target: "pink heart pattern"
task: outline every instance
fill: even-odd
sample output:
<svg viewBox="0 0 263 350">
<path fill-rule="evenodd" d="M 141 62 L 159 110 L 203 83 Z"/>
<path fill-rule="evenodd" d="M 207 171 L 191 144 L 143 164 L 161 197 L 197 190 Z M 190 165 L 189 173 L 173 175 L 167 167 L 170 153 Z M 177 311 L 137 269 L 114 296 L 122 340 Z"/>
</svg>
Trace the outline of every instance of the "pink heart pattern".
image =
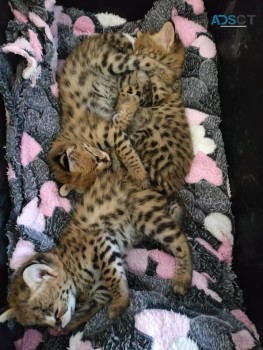
<svg viewBox="0 0 263 350">
<path fill-rule="evenodd" d="M 172 16 L 172 20 L 174 24 L 176 32 L 177 32 L 183 45 L 186 47 L 190 46 L 194 41 L 197 37 L 197 33 L 203 32 L 204 33 L 208 31 L 202 26 L 184 17 L 178 16 L 177 11 L 176 9 L 173 9 Z"/>
<path fill-rule="evenodd" d="M 35 350 L 38 346 L 43 340 L 43 335 L 38 331 L 33 329 L 29 329 L 24 333 L 23 337 L 19 339 L 15 342 L 15 346 L 16 350 Z"/>
<path fill-rule="evenodd" d="M 253 338 L 250 333 L 246 330 L 241 330 L 239 331 L 231 334 L 232 339 L 235 345 L 237 350 L 249 350 L 255 347 L 255 342 Z"/>
<path fill-rule="evenodd" d="M 185 0 L 185 2 L 192 6 L 193 10 L 196 15 L 198 15 L 204 12 L 204 4 L 202 0 Z"/>
<path fill-rule="evenodd" d="M 150 250 L 149 252 L 149 256 L 150 258 L 158 263 L 156 270 L 156 272 L 160 277 L 165 279 L 169 279 L 173 278 L 174 273 L 175 269 L 175 261 L 174 257 L 162 251 L 156 249 L 154 250 Z"/>
<path fill-rule="evenodd" d="M 192 285 L 197 287 L 199 289 L 204 291 L 206 295 L 208 295 L 219 302 L 223 301 L 222 300 L 222 298 L 215 292 L 208 287 L 208 280 L 205 276 L 200 273 L 196 271 L 193 271 L 193 274 Z"/>
<path fill-rule="evenodd" d="M 197 39 L 192 42 L 192 46 L 199 48 L 199 52 L 202 57 L 210 59 L 215 57 L 216 55 L 216 47 L 214 43 L 211 39 L 204 35 L 200 35 Z"/>
<path fill-rule="evenodd" d="M 201 124 L 208 116 L 208 115 L 204 113 L 193 109 L 187 108 L 186 107 L 185 112 L 186 116 L 189 124 L 190 126 L 197 125 Z"/>
<path fill-rule="evenodd" d="M 17 243 L 11 259 L 9 264 L 11 268 L 15 270 L 19 268 L 19 267 L 36 253 L 34 249 L 34 246 L 32 242 L 23 240 L 24 239 L 20 239 Z"/>
<path fill-rule="evenodd" d="M 21 162 L 23 166 L 26 166 L 35 159 L 36 156 L 42 151 L 43 151 L 42 147 L 40 145 L 35 139 L 25 132 L 23 132 L 21 142 Z"/>
<path fill-rule="evenodd" d="M 192 163 L 190 171 L 185 180 L 186 180 L 187 183 L 196 183 L 202 180 L 205 180 L 216 186 L 220 186 L 222 184 L 223 180 L 223 176 L 222 172 L 217 166 L 215 161 L 202 152 L 198 151 Z"/>
<path fill-rule="evenodd" d="M 43 232 L 45 228 L 45 222 L 44 215 L 39 211 L 38 204 L 38 200 L 37 198 L 33 198 L 23 209 L 21 214 L 17 219 L 17 224 L 20 225 L 24 225 L 24 226 L 35 230 L 39 232 Z"/>
<path fill-rule="evenodd" d="M 87 16 L 80 16 L 75 22 L 73 26 L 73 31 L 74 35 L 78 36 L 85 35 L 90 35 L 94 33 L 95 31 L 95 26 L 92 20 Z"/>
<path fill-rule="evenodd" d="M 152 337 L 153 341 L 152 346 L 152 350 L 166 350 L 170 349 L 173 342 L 178 338 L 182 337 L 186 337 L 190 329 L 190 321 L 188 317 L 172 311 L 164 310 L 152 309 L 148 309 L 141 312 L 135 315 L 135 326 L 139 331 Z"/>
<path fill-rule="evenodd" d="M 60 197 L 58 192 L 58 188 L 55 182 L 51 181 L 47 181 L 49 182 L 44 183 L 40 189 L 40 194 L 41 202 L 39 208 L 39 212 L 48 217 L 52 216 L 56 207 L 60 207 L 64 209 L 67 213 L 71 211 L 71 205 L 68 199 Z"/>
</svg>

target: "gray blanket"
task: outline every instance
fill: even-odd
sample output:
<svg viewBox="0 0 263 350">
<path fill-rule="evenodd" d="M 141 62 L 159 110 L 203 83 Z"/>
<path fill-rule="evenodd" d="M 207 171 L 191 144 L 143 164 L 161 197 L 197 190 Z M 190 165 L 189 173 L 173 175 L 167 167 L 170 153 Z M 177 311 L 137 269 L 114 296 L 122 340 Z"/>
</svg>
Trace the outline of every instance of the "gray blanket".
<svg viewBox="0 0 263 350">
<path fill-rule="evenodd" d="M 185 205 L 187 213 L 185 227 L 193 253 L 194 270 L 192 287 L 185 297 L 173 295 L 170 281 L 174 267 L 173 258 L 155 246 L 150 244 L 130 250 L 127 258 L 130 293 L 130 306 L 123 316 L 113 322 L 108 321 L 106 309 L 101 311 L 84 327 L 71 334 L 57 336 L 52 330 L 37 328 L 24 328 L 10 320 L 8 324 L 9 336 L 13 339 L 16 349 L 47 349 L 51 350 L 74 349 L 153 349 L 157 350 L 198 349 L 228 350 L 233 349 L 261 349 L 255 327 L 245 315 L 242 304 L 242 294 L 235 281 L 235 276 L 231 268 L 233 237 L 233 217 L 231 211 L 229 186 L 223 140 L 219 127 L 220 119 L 220 105 L 217 87 L 217 57 L 213 38 L 207 30 L 207 20 L 201 0 L 157 0 L 143 19 L 129 23 L 115 15 L 86 13 L 73 8 L 68 9 L 55 6 L 53 0 L 10 0 L 15 20 L 9 22 L 7 30 L 7 42 L 2 48 L 0 54 L 0 88 L 6 105 L 7 129 L 6 156 L 9 165 L 8 174 L 12 200 L 12 209 L 6 230 L 9 241 L 8 250 L 10 273 L 36 251 L 47 251 L 55 245 L 71 215 L 76 199 L 73 193 L 67 198 L 61 198 L 47 160 L 47 152 L 60 127 L 58 93 L 56 74 L 69 53 L 86 35 L 108 31 L 121 31 L 133 34 L 137 29 L 160 28 L 166 20 L 172 19 L 183 43 L 186 47 L 186 58 L 182 82 L 183 95 L 193 140 L 195 157 L 184 188 L 179 194 Z M 17 55 L 15 60 L 9 61 L 13 54 Z"/>
</svg>

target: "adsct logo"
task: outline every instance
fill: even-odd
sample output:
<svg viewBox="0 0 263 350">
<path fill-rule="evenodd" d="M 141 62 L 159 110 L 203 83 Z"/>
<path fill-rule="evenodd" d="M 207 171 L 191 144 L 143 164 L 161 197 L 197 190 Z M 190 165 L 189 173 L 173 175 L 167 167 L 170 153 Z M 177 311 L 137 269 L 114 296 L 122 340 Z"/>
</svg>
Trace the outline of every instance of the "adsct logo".
<svg viewBox="0 0 263 350">
<path fill-rule="evenodd" d="M 217 25 L 221 27 L 246 27 L 253 24 L 255 19 L 256 15 L 241 15 L 243 14 L 237 15 L 232 15 L 216 14 L 218 15 L 213 15 L 213 17 L 211 21 L 211 25 Z"/>
</svg>

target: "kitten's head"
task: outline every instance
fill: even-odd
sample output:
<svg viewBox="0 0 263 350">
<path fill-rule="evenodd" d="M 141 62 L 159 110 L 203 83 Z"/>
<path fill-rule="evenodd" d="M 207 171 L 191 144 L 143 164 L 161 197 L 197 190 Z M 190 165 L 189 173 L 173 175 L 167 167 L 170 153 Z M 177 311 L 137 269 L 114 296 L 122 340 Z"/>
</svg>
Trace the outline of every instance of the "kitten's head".
<svg viewBox="0 0 263 350">
<path fill-rule="evenodd" d="M 99 149 L 86 144 L 59 136 L 53 143 L 49 151 L 48 155 L 56 180 L 64 185 L 60 188 L 60 195 L 67 195 L 71 189 L 84 189 L 90 187 L 94 182 L 98 174 L 110 167 L 111 163 L 109 155 Z"/>
<path fill-rule="evenodd" d="M 181 76 L 184 60 L 185 50 L 176 33 L 173 24 L 170 22 L 166 22 L 163 26 L 160 31 L 156 32 L 152 31 L 148 31 L 144 32 L 138 31 L 137 34 L 137 38 L 135 41 L 135 50 L 136 54 L 144 54 L 158 60 L 166 65 L 175 72 L 177 78 Z"/>
<path fill-rule="evenodd" d="M 23 325 L 37 325 L 50 326 L 59 329 L 63 328 L 70 322 L 72 314 L 74 313 L 76 300 L 75 295 L 75 288 L 66 273 L 60 260 L 53 253 L 39 253 L 32 258 L 15 272 L 10 286 L 8 298 L 9 309 L 0 316 L 0 322 L 4 322 L 11 318 L 15 318 L 17 322 Z"/>
</svg>

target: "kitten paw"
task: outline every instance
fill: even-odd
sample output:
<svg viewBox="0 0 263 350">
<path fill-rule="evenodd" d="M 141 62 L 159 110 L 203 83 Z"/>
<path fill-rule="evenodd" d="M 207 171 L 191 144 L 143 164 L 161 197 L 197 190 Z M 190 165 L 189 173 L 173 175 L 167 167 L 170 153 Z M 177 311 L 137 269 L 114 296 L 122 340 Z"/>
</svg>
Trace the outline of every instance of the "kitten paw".
<svg viewBox="0 0 263 350">
<path fill-rule="evenodd" d="M 181 295 L 185 295 L 190 288 L 192 283 L 192 276 L 187 274 L 184 275 L 179 277 L 178 275 L 173 281 L 173 288 L 174 292 Z"/>
<path fill-rule="evenodd" d="M 136 94 L 136 90 L 133 90 L 133 86 L 131 85 L 129 85 L 124 88 L 121 91 L 118 103 L 119 107 L 118 108 L 120 113 L 120 109 L 127 113 L 132 114 L 134 114 L 137 110 L 139 106 L 139 98 Z"/>
<path fill-rule="evenodd" d="M 171 70 L 167 68 L 162 68 L 164 69 L 159 69 L 159 74 L 157 74 L 164 83 L 169 86 L 173 86 L 176 80 L 176 76 L 174 72 Z"/>
<path fill-rule="evenodd" d="M 148 177 L 147 178 L 141 181 L 138 181 L 137 183 L 138 185 L 142 190 L 150 188 L 150 181 Z"/>
</svg>

